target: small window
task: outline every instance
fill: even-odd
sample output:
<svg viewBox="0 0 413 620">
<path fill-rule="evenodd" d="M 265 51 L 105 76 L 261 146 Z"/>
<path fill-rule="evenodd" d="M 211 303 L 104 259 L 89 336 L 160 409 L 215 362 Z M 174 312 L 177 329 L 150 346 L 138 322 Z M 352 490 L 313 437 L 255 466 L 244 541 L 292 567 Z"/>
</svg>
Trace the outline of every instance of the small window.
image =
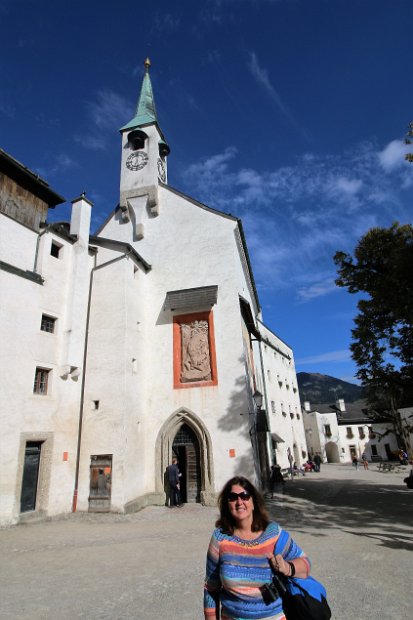
<svg viewBox="0 0 413 620">
<path fill-rule="evenodd" d="M 50 253 L 52 257 L 58 258 L 60 257 L 61 251 L 63 246 L 60 244 L 52 240 Z"/>
<path fill-rule="evenodd" d="M 46 395 L 48 390 L 49 374 L 51 370 L 37 367 L 35 372 L 35 376 L 33 390 L 34 394 Z"/>
<path fill-rule="evenodd" d="M 296 416 L 298 420 L 300 420 L 300 416 L 297 412 Z"/>
<path fill-rule="evenodd" d="M 55 330 L 56 318 L 43 314 L 42 313 L 41 324 L 41 330 L 50 333 L 54 333 Z"/>
<path fill-rule="evenodd" d="M 358 427 L 359 437 L 361 439 L 365 438 L 365 436 L 364 427 L 360 426 L 362 427 Z"/>
<path fill-rule="evenodd" d="M 277 413 L 276 412 L 275 402 L 273 401 L 271 401 L 271 409 L 273 414 Z"/>
<path fill-rule="evenodd" d="M 327 437 L 331 437 L 332 433 L 331 432 L 331 428 L 329 424 L 326 424 L 324 427 L 324 432 Z"/>
<path fill-rule="evenodd" d="M 377 446 L 373 444 L 369 447 L 371 448 L 371 452 L 372 456 L 377 456 L 378 454 L 377 450 Z"/>
<path fill-rule="evenodd" d="M 353 438 L 353 432 L 351 427 L 346 427 L 346 437 L 349 438 Z"/>
</svg>

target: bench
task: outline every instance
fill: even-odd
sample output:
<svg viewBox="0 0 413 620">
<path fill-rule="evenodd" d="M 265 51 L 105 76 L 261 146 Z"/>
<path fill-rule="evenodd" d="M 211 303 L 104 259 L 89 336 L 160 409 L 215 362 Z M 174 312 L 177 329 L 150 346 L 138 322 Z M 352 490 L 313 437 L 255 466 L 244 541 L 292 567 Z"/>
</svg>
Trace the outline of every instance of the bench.
<svg viewBox="0 0 413 620">
<path fill-rule="evenodd" d="M 378 468 L 379 471 L 392 471 L 395 467 L 395 465 L 389 462 L 380 461 Z"/>
</svg>

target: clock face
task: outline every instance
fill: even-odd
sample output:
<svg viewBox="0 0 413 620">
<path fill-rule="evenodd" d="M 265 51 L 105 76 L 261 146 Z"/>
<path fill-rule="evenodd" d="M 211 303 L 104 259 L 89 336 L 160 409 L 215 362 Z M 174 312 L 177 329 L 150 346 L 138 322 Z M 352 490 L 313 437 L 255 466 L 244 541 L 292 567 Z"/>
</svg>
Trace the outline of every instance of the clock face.
<svg viewBox="0 0 413 620">
<path fill-rule="evenodd" d="M 143 151 L 138 151 L 130 154 L 126 161 L 126 165 L 129 170 L 134 171 L 140 170 L 147 164 L 148 160 L 148 155 Z"/>
<path fill-rule="evenodd" d="M 166 180 L 166 175 L 165 164 L 161 159 L 158 159 L 157 164 L 158 168 L 158 172 L 159 178 L 164 184 Z"/>
</svg>

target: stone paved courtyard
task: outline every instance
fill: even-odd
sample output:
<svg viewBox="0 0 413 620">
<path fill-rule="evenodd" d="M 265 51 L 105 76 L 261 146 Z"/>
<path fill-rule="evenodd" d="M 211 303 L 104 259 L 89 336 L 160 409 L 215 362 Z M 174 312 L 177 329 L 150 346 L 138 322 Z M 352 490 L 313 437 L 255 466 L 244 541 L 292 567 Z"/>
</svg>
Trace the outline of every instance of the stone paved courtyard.
<svg viewBox="0 0 413 620">
<path fill-rule="evenodd" d="M 0 531 L 0 618 L 5 620 L 89 618 L 93 619 L 198 620 L 202 618 L 202 590 L 206 549 L 217 513 L 215 509 L 193 504 L 178 510 L 161 507 L 150 507 L 134 515 L 101 515 L 77 514 L 37 523 L 21 525 Z M 369 471 L 355 471 L 351 466 L 323 465 L 320 474 L 310 474 L 288 482 L 284 496 L 266 500 L 271 515 L 287 528 L 312 559 L 314 575 L 326 584 L 334 619 L 385 620 L 410 617 L 413 606 L 413 573 L 412 569 L 413 531 L 413 491 L 408 491 L 402 481 L 408 469 L 395 472 L 379 472 L 374 464 Z"/>
</svg>

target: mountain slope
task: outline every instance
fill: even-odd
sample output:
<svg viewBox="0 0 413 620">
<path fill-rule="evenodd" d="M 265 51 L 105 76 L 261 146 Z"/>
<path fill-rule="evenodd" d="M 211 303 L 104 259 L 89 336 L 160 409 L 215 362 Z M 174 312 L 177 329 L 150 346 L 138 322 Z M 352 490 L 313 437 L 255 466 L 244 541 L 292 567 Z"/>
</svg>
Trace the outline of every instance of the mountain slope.
<svg viewBox="0 0 413 620">
<path fill-rule="evenodd" d="M 317 373 L 309 373 L 301 372 L 297 374 L 297 379 L 300 395 L 301 402 L 310 401 L 310 403 L 327 404 L 334 403 L 338 398 L 343 399 L 347 402 L 353 402 L 364 397 L 362 387 L 330 376 Z"/>
</svg>

